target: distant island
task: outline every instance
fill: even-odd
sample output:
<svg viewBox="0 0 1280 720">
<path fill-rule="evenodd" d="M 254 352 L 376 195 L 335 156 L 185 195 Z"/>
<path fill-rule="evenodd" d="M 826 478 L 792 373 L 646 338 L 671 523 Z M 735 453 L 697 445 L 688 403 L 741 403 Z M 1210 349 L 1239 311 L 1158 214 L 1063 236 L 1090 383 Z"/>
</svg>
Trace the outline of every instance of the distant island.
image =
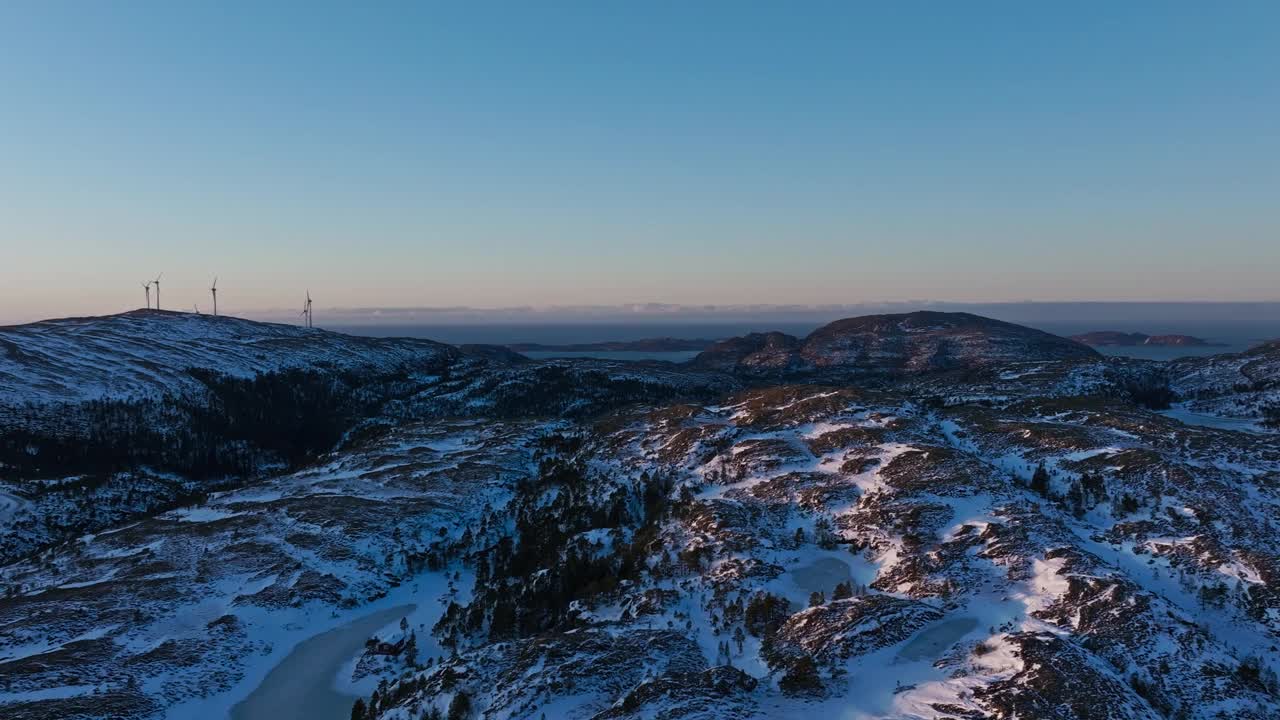
<svg viewBox="0 0 1280 720">
<path fill-rule="evenodd" d="M 1141 345 L 1158 346 L 1175 346 L 1198 347 L 1220 346 L 1220 343 L 1211 343 L 1201 338 L 1181 334 L 1149 335 L 1135 332 L 1131 333 L 1116 331 L 1097 331 L 1070 336 L 1071 339 L 1089 346 L 1137 346 Z"/>
<path fill-rule="evenodd" d="M 713 345 L 716 341 L 707 339 L 683 339 L 664 337 L 625 341 L 613 341 L 571 344 L 516 343 L 507 345 L 508 349 L 519 352 L 665 352 L 701 351 Z"/>
</svg>

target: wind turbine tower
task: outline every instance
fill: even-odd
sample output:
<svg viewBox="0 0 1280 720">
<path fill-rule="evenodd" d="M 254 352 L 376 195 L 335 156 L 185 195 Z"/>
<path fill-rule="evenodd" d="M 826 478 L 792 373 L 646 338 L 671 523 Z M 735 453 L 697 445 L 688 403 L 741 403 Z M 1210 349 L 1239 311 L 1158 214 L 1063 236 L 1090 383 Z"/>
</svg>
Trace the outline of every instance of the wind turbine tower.
<svg viewBox="0 0 1280 720">
<path fill-rule="evenodd" d="M 151 283 L 149 281 L 142 284 L 144 288 L 145 295 L 146 299 L 146 308 L 149 309 L 151 308 L 150 297 L 150 287 Z"/>
<path fill-rule="evenodd" d="M 312 306 L 312 301 L 308 290 L 306 294 L 306 299 L 301 314 L 305 322 L 305 326 L 309 328 L 313 327 Z"/>
<path fill-rule="evenodd" d="M 217 314 L 217 289 L 216 287 L 217 279 L 216 275 L 211 285 L 210 291 L 211 291 L 213 303 L 213 314 L 216 318 Z"/>
<path fill-rule="evenodd" d="M 160 310 L 160 282 L 163 272 L 157 276 L 157 278 L 151 282 L 155 285 L 156 293 L 156 308 L 154 309 Z"/>
</svg>

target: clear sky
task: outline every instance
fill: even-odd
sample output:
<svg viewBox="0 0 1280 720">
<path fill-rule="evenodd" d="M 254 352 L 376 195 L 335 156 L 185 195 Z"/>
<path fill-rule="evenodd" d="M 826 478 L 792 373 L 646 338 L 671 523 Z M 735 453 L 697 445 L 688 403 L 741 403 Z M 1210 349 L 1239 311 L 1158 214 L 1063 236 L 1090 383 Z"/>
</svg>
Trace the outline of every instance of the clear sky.
<svg viewBox="0 0 1280 720">
<path fill-rule="evenodd" d="M 141 281 L 163 271 L 167 307 L 207 306 L 207 283 L 217 273 L 224 311 L 298 306 L 307 286 L 325 307 L 643 303 L 844 303 L 921 298 L 961 301 L 1091 299 L 1279 299 L 1280 289 L 1280 2 L 801 2 L 513 2 L 509 3 L 69 2 L 36 0 L 0 3 L 0 322 L 141 306 Z"/>
</svg>

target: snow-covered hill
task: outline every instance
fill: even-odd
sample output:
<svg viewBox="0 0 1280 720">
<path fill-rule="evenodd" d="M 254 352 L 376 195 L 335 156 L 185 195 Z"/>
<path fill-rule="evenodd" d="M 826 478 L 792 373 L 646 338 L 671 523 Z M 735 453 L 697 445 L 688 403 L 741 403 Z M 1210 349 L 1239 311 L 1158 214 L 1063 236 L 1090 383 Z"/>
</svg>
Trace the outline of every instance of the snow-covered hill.
<svg viewBox="0 0 1280 720">
<path fill-rule="evenodd" d="M 287 369 L 320 367 L 331 370 L 384 370 L 428 368 L 456 359 L 460 352 L 449 346 L 425 340 L 359 337 L 294 326 L 250 321 L 232 317 L 153 310 L 140 310 L 111 316 L 60 319 L 0 328 L 0 406 L 109 399 L 122 400 L 197 392 L 202 388 L 187 370 L 204 369 L 242 378 Z"/>
<path fill-rule="evenodd" d="M 1175 360 L 1169 364 L 1170 383 L 1173 388 L 1186 402 L 1188 408 L 1196 412 L 1239 418 L 1270 419 L 1280 425 L 1280 339 L 1261 345 L 1245 352 Z"/>
</svg>

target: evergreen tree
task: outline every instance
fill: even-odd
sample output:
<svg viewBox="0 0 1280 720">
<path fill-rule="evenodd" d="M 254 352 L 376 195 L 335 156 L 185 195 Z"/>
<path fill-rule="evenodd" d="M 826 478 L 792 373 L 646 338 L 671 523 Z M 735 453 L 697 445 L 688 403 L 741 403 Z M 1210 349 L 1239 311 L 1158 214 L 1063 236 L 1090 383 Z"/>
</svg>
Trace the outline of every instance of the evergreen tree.
<svg viewBox="0 0 1280 720">
<path fill-rule="evenodd" d="M 411 632 L 404 648 L 404 656 L 407 663 L 412 666 L 417 664 L 417 655 L 418 651 L 416 641 L 416 632 Z"/>
<path fill-rule="evenodd" d="M 786 620 L 789 615 L 789 602 L 785 599 L 766 592 L 759 592 L 752 596 L 744 612 L 744 621 L 747 631 L 758 637 L 768 637 L 773 635 Z"/>
<path fill-rule="evenodd" d="M 1068 492 L 1067 501 L 1068 508 L 1073 515 L 1078 518 L 1083 516 L 1085 509 L 1085 502 L 1084 493 L 1079 482 L 1073 482 Z"/>
<path fill-rule="evenodd" d="M 1030 484 L 1030 488 L 1035 492 L 1043 496 L 1048 496 L 1050 487 L 1050 476 L 1043 463 L 1040 463 L 1037 467 L 1032 476 Z"/>
<path fill-rule="evenodd" d="M 1131 515 L 1137 511 L 1139 507 L 1138 501 L 1126 492 L 1121 498 L 1119 508 L 1121 516 Z"/>
<path fill-rule="evenodd" d="M 471 711 L 471 703 L 469 695 L 460 691 L 455 695 L 450 703 L 447 715 L 447 720 L 466 720 L 470 717 Z"/>
<path fill-rule="evenodd" d="M 849 598 L 853 596 L 853 591 L 850 583 L 841 582 L 835 588 L 832 597 L 833 600 L 840 600 Z"/>
<path fill-rule="evenodd" d="M 788 694 L 820 692 L 823 686 L 816 664 L 812 656 L 807 654 L 801 656 L 793 661 L 779 682 L 779 688 Z"/>
<path fill-rule="evenodd" d="M 831 550 L 836 548 L 840 539 L 833 530 L 831 521 L 824 517 L 819 519 L 815 526 L 819 529 L 818 545 L 824 549 Z"/>
</svg>

